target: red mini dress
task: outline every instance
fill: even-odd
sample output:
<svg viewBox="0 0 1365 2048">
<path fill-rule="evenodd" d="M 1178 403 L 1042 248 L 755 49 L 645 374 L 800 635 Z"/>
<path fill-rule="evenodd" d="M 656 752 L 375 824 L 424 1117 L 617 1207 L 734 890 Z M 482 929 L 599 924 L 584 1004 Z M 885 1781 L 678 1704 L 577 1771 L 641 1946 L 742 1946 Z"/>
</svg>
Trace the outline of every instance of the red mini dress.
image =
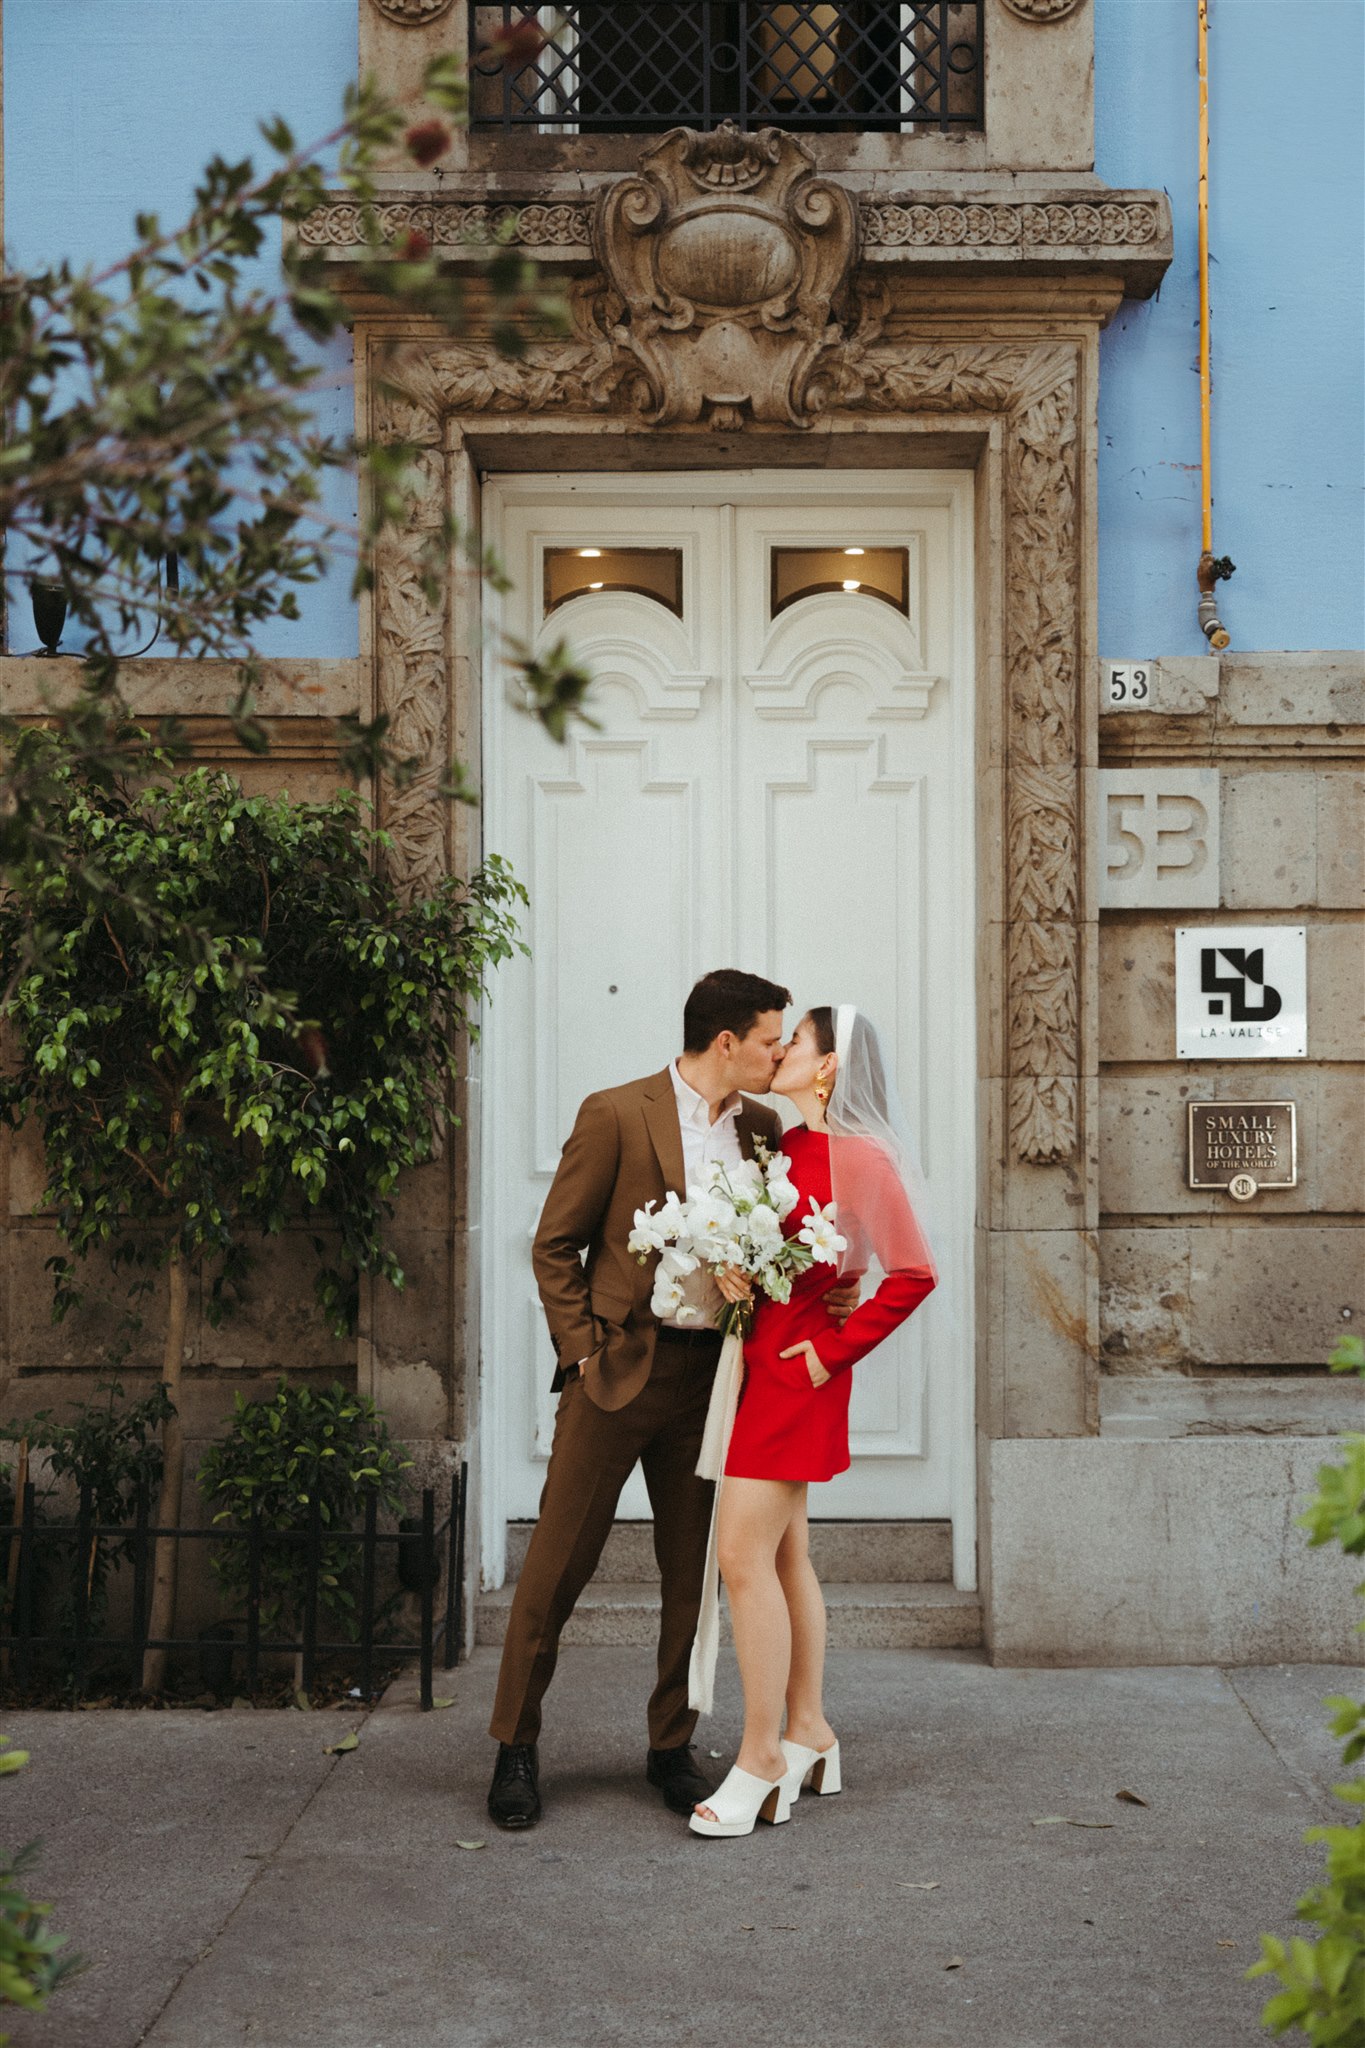
<svg viewBox="0 0 1365 2048">
<path fill-rule="evenodd" d="M 818 1263 L 795 1279 L 789 1302 L 782 1304 L 758 1293 L 752 1330 L 744 1345 L 745 1375 L 725 1467 L 726 1477 L 827 1482 L 850 1465 L 848 1419 L 852 1383 L 850 1367 L 884 1340 L 933 1290 L 936 1275 L 928 1265 L 889 1270 L 874 1294 L 859 1305 L 840 1329 L 823 1305 L 823 1296 L 838 1283 L 834 1267 Z M 784 1134 L 782 1146 L 799 1199 L 784 1223 L 784 1235 L 794 1237 L 809 1211 L 811 1197 L 823 1207 L 832 1199 L 828 1136 L 801 1127 Z M 816 1388 L 812 1383 L 804 1353 L 784 1360 L 780 1351 L 809 1339 L 831 1378 Z M 878 1217 L 863 1218 L 864 1231 L 875 1248 L 879 1242 Z M 905 1201 L 898 1182 L 886 1186 L 886 1201 Z"/>
</svg>

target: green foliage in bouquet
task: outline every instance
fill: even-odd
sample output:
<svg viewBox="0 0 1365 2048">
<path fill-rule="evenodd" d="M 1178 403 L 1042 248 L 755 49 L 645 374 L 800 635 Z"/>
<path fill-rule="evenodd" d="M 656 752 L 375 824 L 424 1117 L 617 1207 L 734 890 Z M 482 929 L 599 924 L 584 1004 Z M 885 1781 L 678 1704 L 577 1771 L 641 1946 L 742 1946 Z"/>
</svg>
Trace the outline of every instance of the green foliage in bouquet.
<svg viewBox="0 0 1365 2048">
<path fill-rule="evenodd" d="M 1287 1942 L 1262 1934 L 1262 1957 L 1247 1974 L 1251 1977 L 1275 1975 L 1283 1987 L 1263 2008 L 1263 2024 L 1278 2036 L 1296 2028 L 1317 2048 L 1365 2048 L 1365 1827 L 1359 1820 L 1353 1825 L 1313 1827 L 1303 1839 L 1326 1844 L 1325 1877 L 1298 1902 L 1297 1916 L 1322 1930 L 1316 1942 L 1295 1935 Z M 1345 1437 L 1343 1463 L 1319 1467 L 1317 1493 L 1300 1519 L 1314 1547 L 1337 1541 L 1348 1555 L 1365 1556 L 1365 1434 L 1353 1433 Z M 1332 1710 L 1331 1731 L 1343 1742 L 1342 1763 L 1348 1767 L 1365 1755 L 1365 1704 L 1345 1696 L 1331 1696 L 1324 1704 Z M 1365 1344 L 1355 1336 L 1340 1341 L 1330 1361 L 1332 1370 L 1365 1376 Z M 1365 1778 L 1358 1775 L 1334 1787 L 1337 1798 L 1357 1808 L 1365 1807 Z"/>
<path fill-rule="evenodd" d="M 227 1436 L 209 1448 L 199 1465 L 198 1484 L 205 1498 L 217 1507 L 213 1520 L 245 1528 L 254 1511 L 265 1531 L 301 1533 L 316 1502 L 323 1533 L 318 1605 L 344 1629 L 354 1615 L 361 1564 L 360 1545 L 327 1540 L 327 1532 L 354 1529 L 372 1492 L 378 1508 L 395 1515 L 401 1506 L 401 1476 L 411 1465 L 372 1400 L 349 1392 L 338 1382 L 321 1391 L 280 1379 L 274 1396 L 250 1402 L 238 1395 Z M 262 1621 L 265 1634 L 298 1627 L 305 1596 L 307 1556 L 303 1543 L 266 1543 L 261 1558 Z M 214 1546 L 213 1568 L 221 1586 L 237 1601 L 248 1591 L 249 1548 L 244 1538 Z"/>
</svg>

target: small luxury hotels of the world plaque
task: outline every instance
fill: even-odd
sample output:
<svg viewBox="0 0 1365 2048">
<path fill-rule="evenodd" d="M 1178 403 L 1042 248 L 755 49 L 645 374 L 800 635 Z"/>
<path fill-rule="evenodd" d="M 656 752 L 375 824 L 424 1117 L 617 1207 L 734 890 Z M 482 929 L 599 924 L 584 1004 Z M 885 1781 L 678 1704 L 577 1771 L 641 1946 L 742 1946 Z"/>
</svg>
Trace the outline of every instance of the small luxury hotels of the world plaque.
<svg viewBox="0 0 1365 2048">
<path fill-rule="evenodd" d="M 1193 1189 L 1222 1189 L 1238 1200 L 1249 1200 L 1263 1190 L 1297 1185 L 1296 1105 L 1291 1101 L 1188 1103 L 1188 1185 Z"/>
</svg>

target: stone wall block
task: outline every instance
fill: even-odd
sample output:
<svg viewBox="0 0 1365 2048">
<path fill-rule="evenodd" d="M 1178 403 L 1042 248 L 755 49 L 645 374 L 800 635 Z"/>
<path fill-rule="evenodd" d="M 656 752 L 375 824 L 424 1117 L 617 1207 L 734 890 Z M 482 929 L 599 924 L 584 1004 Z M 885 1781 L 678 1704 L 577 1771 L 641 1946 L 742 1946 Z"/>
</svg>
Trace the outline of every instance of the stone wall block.
<svg viewBox="0 0 1365 2048">
<path fill-rule="evenodd" d="M 1348 727 L 1365 723 L 1365 655 L 1351 651 L 1226 654 L 1221 657 L 1220 699 L 1224 721 L 1235 726 L 1329 726 Z"/>
<path fill-rule="evenodd" d="M 1191 1231 L 1182 1228 L 1113 1229 L 1102 1229 L 1098 1235 L 1100 1284 L 1099 1297 L 1101 1355 L 1106 1364 L 1181 1363 L 1189 1356 L 1189 1280 Z"/>
<path fill-rule="evenodd" d="M 1089 1383 L 1095 1344 L 1094 1316 L 1096 1251 L 1093 1234 L 1055 1231 L 1010 1231 L 1000 1247 L 1000 1280 L 1003 1287 L 1002 1326 L 1005 1430 L 1008 1435 L 1046 1436 L 1084 1434 L 1093 1425 L 1089 1413 Z"/>
<path fill-rule="evenodd" d="M 1324 1178 L 1318 1149 L 1319 1071 L 1289 1060 L 1262 1066 L 1185 1062 L 1161 1072 L 1112 1070 L 1100 1076 L 1100 1208 L 1104 1215 L 1228 1215 L 1240 1207 L 1221 1190 L 1191 1190 L 1187 1185 L 1187 1101 L 1294 1100 L 1298 1106 L 1299 1182 L 1295 1188 L 1264 1191 L 1255 1197 L 1254 1216 L 1350 1208 L 1337 1175 Z"/>
<path fill-rule="evenodd" d="M 1357 910 L 1365 906 L 1365 774 L 1339 771 L 1320 774 L 1317 778 L 1317 871 L 1316 902 L 1323 908 Z"/>
<path fill-rule="evenodd" d="M 1098 989 L 1100 1013 L 1099 1057 L 1105 1063 L 1169 1061 L 1175 1054 L 1174 921 L 1154 912 L 1150 919 L 1101 920 Z M 1358 925 L 1341 922 L 1307 923 L 1308 1043 L 1312 1061 L 1365 1060 L 1365 975 L 1362 964 L 1362 932 Z M 1199 916 L 1181 914 L 1179 924 L 1199 924 Z"/>
<path fill-rule="evenodd" d="M 1317 890 L 1318 801 L 1314 775 L 1301 769 L 1282 771 L 1225 772 L 1222 779 L 1222 905 L 1229 910 L 1297 909 L 1315 903 Z"/>
<path fill-rule="evenodd" d="M 992 1230 L 1011 1231 L 1021 1229 L 1072 1231 L 1086 1222 L 1086 1178 L 1081 1155 L 1055 1165 L 1039 1166 L 1018 1159 L 1010 1142 L 1007 1091 L 1001 1084 L 992 1083 L 984 1090 L 989 1131 L 988 1218 Z"/>
<path fill-rule="evenodd" d="M 204 1314 L 197 1337 L 196 1354 L 205 1364 L 245 1374 L 271 1375 L 321 1371 L 349 1382 L 355 1370 L 355 1339 L 334 1337 L 313 1291 L 318 1262 L 308 1230 L 295 1228 L 261 1245 L 256 1251 L 241 1298 L 215 1328 Z"/>
<path fill-rule="evenodd" d="M 1365 1313 L 1365 1285 L 1358 1228 L 1329 1226 L 1310 1229 L 1231 1228 L 1190 1233 L 1190 1353 L 1198 1364 L 1321 1365 L 1343 1329 L 1358 1328 Z"/>
<path fill-rule="evenodd" d="M 1357 1065 L 1323 1069 L 1317 1076 L 1317 1098 L 1312 1157 L 1313 1208 L 1326 1213 L 1365 1215 L 1365 1071 Z M 1362 1236 L 1361 1258 L 1365 1266 L 1365 1240 Z"/>
<path fill-rule="evenodd" d="M 987 1636 L 994 1662 L 1025 1665 L 1234 1664 L 1289 1660 L 1346 1662 L 1358 1654 L 1358 1559 L 1310 1548 L 1294 1520 L 1314 1486 L 1317 1466 L 1335 1454 L 1336 1439 L 1324 1438 L 1165 1441 L 1000 1442 L 989 1447 L 987 1493 L 993 1557 Z"/>
<path fill-rule="evenodd" d="M 11 1412 L 29 1405 L 16 1375 L 43 1370 L 74 1371 L 90 1376 L 85 1392 L 108 1367 L 111 1346 L 119 1340 L 127 1299 L 128 1274 L 111 1275 L 105 1262 L 93 1258 L 77 1271 L 85 1295 L 59 1324 L 52 1321 L 52 1280 L 44 1262 L 58 1251 L 61 1242 L 54 1226 L 32 1225 L 10 1229 L 5 1247 L 9 1305 L 5 1368 L 11 1382 L 7 1402 Z M 152 1291 L 134 1305 L 143 1327 L 134 1332 L 126 1363 L 129 1370 L 160 1370 L 168 1297 L 164 1274 L 157 1276 Z M 202 1336 L 201 1287 L 196 1279 L 191 1284 L 185 1366 L 198 1365 Z"/>
<path fill-rule="evenodd" d="M 1084 5 L 1058 21 L 1024 21 L 999 0 L 987 0 L 982 10 L 986 58 L 985 136 L 991 164 L 1018 170 L 1090 171 L 1094 158 L 1094 34 L 1092 10 Z"/>
</svg>

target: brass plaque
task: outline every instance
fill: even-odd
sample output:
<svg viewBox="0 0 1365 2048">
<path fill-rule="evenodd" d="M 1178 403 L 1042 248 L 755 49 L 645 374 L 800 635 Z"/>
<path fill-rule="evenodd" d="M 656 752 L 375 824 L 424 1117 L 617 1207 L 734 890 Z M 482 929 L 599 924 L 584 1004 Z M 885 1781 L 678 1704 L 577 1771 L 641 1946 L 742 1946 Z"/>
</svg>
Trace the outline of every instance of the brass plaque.
<svg viewBox="0 0 1365 2048">
<path fill-rule="evenodd" d="M 1188 1107 L 1188 1184 L 1191 1189 L 1222 1189 L 1241 1202 L 1249 1200 L 1262 1190 L 1292 1187 L 1297 1184 L 1296 1103 L 1289 1101 L 1264 1102 L 1189 1102 Z"/>
</svg>

